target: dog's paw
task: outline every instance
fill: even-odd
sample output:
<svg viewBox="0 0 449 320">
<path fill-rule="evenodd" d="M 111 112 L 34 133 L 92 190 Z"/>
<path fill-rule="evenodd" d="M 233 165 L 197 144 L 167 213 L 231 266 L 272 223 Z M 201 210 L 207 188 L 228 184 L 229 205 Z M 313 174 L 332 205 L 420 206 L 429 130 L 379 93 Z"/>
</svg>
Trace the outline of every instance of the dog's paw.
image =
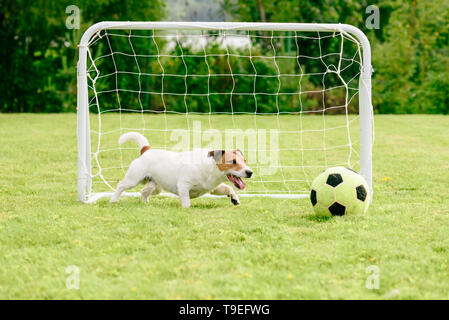
<svg viewBox="0 0 449 320">
<path fill-rule="evenodd" d="M 231 202 L 235 205 L 239 205 L 240 204 L 239 199 L 235 197 L 231 197 Z"/>
</svg>

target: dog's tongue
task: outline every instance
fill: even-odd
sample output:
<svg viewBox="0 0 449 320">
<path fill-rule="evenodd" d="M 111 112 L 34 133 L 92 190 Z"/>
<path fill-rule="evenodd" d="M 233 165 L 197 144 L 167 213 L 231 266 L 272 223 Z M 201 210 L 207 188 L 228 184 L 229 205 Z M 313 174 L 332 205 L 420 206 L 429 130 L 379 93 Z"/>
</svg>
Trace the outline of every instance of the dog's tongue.
<svg viewBox="0 0 449 320">
<path fill-rule="evenodd" d="M 238 177 L 228 174 L 227 177 L 237 188 L 242 190 L 246 187 L 246 183 L 239 177 Z"/>
</svg>

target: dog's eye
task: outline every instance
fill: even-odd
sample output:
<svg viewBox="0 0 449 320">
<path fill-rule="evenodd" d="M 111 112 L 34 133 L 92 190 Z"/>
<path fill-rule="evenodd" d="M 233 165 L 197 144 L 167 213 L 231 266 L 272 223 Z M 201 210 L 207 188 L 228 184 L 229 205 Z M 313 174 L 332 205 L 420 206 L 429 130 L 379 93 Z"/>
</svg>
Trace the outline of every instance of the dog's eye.
<svg viewBox="0 0 449 320">
<path fill-rule="evenodd" d="M 234 159 L 232 162 L 232 164 L 237 164 L 237 161 Z"/>
</svg>

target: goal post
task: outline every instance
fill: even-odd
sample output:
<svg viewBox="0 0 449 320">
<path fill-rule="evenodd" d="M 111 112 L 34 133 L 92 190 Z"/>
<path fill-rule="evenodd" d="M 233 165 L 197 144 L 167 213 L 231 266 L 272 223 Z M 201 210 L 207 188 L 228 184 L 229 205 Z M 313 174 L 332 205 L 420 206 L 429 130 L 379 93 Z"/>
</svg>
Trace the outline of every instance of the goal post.
<svg viewBox="0 0 449 320">
<path fill-rule="evenodd" d="M 80 40 L 77 79 L 78 199 L 83 202 L 92 202 L 111 195 L 118 180 L 123 178 L 130 161 L 138 155 L 135 145 L 117 145 L 117 136 L 129 131 L 136 131 L 146 135 L 152 147 L 173 150 L 186 150 L 193 147 L 214 147 L 214 142 L 222 147 L 240 147 L 247 155 L 249 166 L 256 167 L 254 181 L 248 180 L 248 188 L 240 196 L 266 196 L 276 198 L 307 198 L 308 187 L 316 174 L 330 166 L 343 165 L 357 169 L 367 181 L 372 193 L 372 170 L 373 112 L 371 100 L 371 51 L 369 41 L 363 32 L 354 26 L 343 24 L 206 22 L 100 22 L 88 28 Z M 136 196 L 136 191 L 124 195 Z M 180 141 L 187 141 L 180 148 Z"/>
</svg>

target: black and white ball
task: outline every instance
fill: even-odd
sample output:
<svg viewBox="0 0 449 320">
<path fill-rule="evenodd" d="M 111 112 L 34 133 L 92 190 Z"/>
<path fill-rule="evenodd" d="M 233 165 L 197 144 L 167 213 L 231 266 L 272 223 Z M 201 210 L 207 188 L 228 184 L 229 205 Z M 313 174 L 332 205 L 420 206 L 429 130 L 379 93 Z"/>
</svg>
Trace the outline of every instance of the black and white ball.
<svg viewBox="0 0 449 320">
<path fill-rule="evenodd" d="M 366 213 L 370 203 L 370 190 L 366 181 L 361 175 L 351 169 L 343 167 L 335 167 L 328 169 L 319 175 L 312 183 L 312 189 L 310 195 L 310 199 L 316 214 L 322 216 L 339 216 L 361 214 Z"/>
</svg>

